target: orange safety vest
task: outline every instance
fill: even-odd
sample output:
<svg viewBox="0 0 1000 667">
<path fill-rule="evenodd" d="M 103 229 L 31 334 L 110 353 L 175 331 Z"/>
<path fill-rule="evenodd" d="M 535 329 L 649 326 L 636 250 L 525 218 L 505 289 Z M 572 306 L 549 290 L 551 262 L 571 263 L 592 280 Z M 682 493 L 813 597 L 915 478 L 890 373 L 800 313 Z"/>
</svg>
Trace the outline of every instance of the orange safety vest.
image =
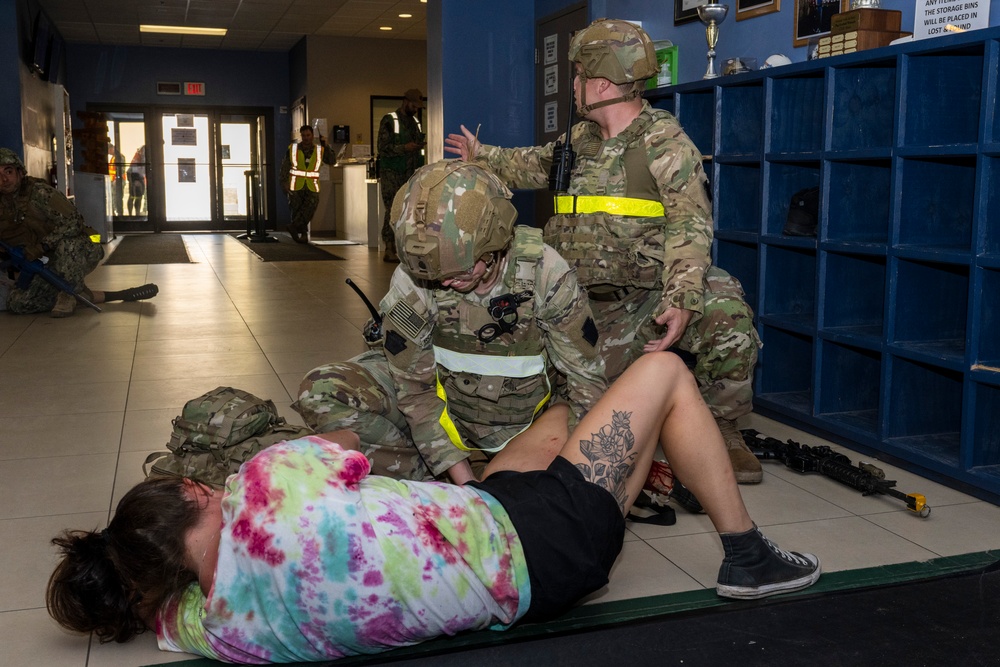
<svg viewBox="0 0 1000 667">
<path fill-rule="evenodd" d="M 319 166 L 322 160 L 323 145 L 315 145 L 312 155 L 308 160 L 300 149 L 298 143 L 293 143 L 290 147 L 290 160 L 292 167 L 290 171 L 290 190 L 300 190 L 304 186 L 313 192 L 319 192 Z"/>
</svg>

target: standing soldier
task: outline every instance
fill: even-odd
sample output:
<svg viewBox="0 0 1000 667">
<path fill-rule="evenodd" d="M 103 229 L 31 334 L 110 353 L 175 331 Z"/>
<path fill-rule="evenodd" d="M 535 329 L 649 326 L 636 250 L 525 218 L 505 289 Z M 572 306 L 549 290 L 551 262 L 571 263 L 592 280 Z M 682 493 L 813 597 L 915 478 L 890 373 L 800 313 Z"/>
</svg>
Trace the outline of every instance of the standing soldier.
<svg viewBox="0 0 1000 667">
<path fill-rule="evenodd" d="M 531 424 L 536 415 L 553 403 L 568 403 L 573 424 L 596 403 L 606 387 L 603 363 L 596 353 L 597 333 L 588 302 L 566 261 L 542 242 L 540 230 L 514 224 L 517 214 L 509 191 L 495 176 L 479 166 L 457 161 L 444 161 L 421 168 L 398 195 L 392 207 L 400 265 L 381 304 L 383 344 L 348 361 L 314 368 L 303 381 L 294 407 L 316 431 L 347 429 L 357 432 L 377 474 L 413 479 L 446 474 L 454 483 L 463 483 L 474 477 L 468 459 L 472 451 L 495 452 Z"/>
<path fill-rule="evenodd" d="M 601 336 L 601 355 L 606 362 L 608 379 L 614 381 L 641 353 L 677 347 L 695 355 L 694 375 L 724 437 L 739 483 L 758 483 L 763 478 L 760 464 L 744 443 L 734 421 L 752 409 L 752 376 L 760 343 L 739 281 L 711 263 L 712 215 L 700 153 L 670 113 L 652 108 L 641 96 L 646 80 L 658 72 L 655 50 L 646 32 L 627 21 L 599 19 L 572 38 L 569 56 L 577 71 L 574 87 L 578 114 L 584 119 L 572 128 L 571 141 L 578 154 L 567 191 L 556 196 L 555 214 L 545 225 L 545 239 L 575 268 L 581 285 L 587 288 Z M 461 134 L 448 135 L 446 150 L 489 167 L 512 188 L 546 188 L 556 143 L 540 147 L 508 149 L 481 145 L 463 125 Z"/>
<path fill-rule="evenodd" d="M 336 158 L 332 151 L 327 151 L 325 139 L 321 136 L 319 145 L 314 144 L 314 133 L 311 126 L 303 125 L 300 129 L 300 141 L 291 143 L 282 162 L 279 176 L 283 189 L 287 196 L 291 213 L 291 219 L 288 229 L 290 236 L 298 243 L 308 243 L 308 227 L 319 203 L 319 170 L 322 163 L 333 164 Z"/>
<path fill-rule="evenodd" d="M 105 255 L 98 232 L 87 225 L 82 215 L 65 196 L 42 179 L 27 176 L 25 167 L 16 153 L 8 148 L 0 148 L 0 240 L 23 253 L 23 259 L 30 261 L 41 260 L 49 271 L 56 274 L 92 303 L 112 301 L 133 301 L 151 298 L 159 292 L 155 283 L 115 292 L 90 291 L 84 284 L 85 277 L 96 268 Z M 62 318 L 73 315 L 76 305 L 75 298 L 36 275 L 24 286 L 9 286 L 5 299 L 0 299 L 0 304 L 12 313 L 25 314 L 49 311 L 52 317 Z M 0 260 L 8 259 L 0 250 Z"/>
<path fill-rule="evenodd" d="M 385 211 L 382 230 L 382 237 L 385 247 L 383 260 L 387 262 L 398 262 L 393 226 L 393 221 L 390 217 L 393 201 L 398 191 L 424 162 L 424 149 L 427 141 L 416 113 L 424 106 L 421 92 L 415 88 L 405 92 L 403 102 L 397 110 L 386 115 L 381 119 L 377 143 L 380 189 Z"/>
</svg>

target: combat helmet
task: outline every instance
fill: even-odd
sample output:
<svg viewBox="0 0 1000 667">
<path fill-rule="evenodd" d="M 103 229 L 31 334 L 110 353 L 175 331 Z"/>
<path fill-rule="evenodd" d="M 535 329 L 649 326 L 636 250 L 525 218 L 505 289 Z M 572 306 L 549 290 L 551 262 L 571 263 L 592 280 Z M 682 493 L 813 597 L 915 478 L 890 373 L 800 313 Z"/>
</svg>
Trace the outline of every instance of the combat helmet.
<svg viewBox="0 0 1000 667">
<path fill-rule="evenodd" d="M 584 117 L 593 109 L 633 99 L 641 94 L 645 80 L 655 75 L 659 69 L 655 49 L 649 35 L 640 27 L 626 20 L 598 19 L 574 35 L 570 43 L 569 58 L 571 62 L 580 64 L 581 96 L 579 114 Z M 587 106 L 585 95 L 585 85 L 587 78 L 604 78 L 618 85 L 632 83 L 632 91 L 619 97 Z"/>
<path fill-rule="evenodd" d="M 508 247 L 511 241 L 517 212 L 511 201 L 512 193 L 494 174 L 481 166 L 458 160 L 444 160 L 419 168 L 395 196 L 390 217 L 394 220 L 397 249 L 402 268 L 415 279 L 439 281 L 471 271 L 479 260 Z"/>
<path fill-rule="evenodd" d="M 22 172 L 26 170 L 23 163 L 18 155 L 12 150 L 8 148 L 0 148 L 0 166 L 13 165 L 19 168 Z"/>
</svg>

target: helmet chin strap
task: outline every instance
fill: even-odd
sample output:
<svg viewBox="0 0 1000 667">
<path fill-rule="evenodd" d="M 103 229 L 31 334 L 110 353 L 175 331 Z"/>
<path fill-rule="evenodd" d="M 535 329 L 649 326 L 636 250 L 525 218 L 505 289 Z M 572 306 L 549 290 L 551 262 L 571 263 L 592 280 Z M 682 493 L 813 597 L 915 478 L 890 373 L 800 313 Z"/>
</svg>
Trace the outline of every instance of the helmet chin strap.
<svg viewBox="0 0 1000 667">
<path fill-rule="evenodd" d="M 592 111 L 596 109 L 611 105 L 630 101 L 637 98 L 641 95 L 641 91 L 637 86 L 631 92 L 621 96 L 600 101 L 588 105 L 586 98 L 586 85 L 588 78 L 585 72 L 579 72 L 580 84 L 581 105 L 577 110 L 577 114 L 581 117 L 585 117 Z"/>
</svg>

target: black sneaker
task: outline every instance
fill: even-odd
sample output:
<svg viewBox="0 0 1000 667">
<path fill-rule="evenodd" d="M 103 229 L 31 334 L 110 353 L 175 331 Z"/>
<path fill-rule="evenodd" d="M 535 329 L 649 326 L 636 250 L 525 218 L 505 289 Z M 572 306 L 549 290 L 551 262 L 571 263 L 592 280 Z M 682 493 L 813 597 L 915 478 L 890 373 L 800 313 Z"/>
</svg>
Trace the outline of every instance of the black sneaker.
<svg viewBox="0 0 1000 667">
<path fill-rule="evenodd" d="M 743 533 L 720 534 L 725 552 L 725 557 L 718 576 L 717 594 L 722 597 L 738 599 L 756 599 L 806 588 L 817 581 L 821 572 L 819 559 L 812 554 L 785 551 L 766 538 L 754 524 L 754 528 Z"/>
</svg>

